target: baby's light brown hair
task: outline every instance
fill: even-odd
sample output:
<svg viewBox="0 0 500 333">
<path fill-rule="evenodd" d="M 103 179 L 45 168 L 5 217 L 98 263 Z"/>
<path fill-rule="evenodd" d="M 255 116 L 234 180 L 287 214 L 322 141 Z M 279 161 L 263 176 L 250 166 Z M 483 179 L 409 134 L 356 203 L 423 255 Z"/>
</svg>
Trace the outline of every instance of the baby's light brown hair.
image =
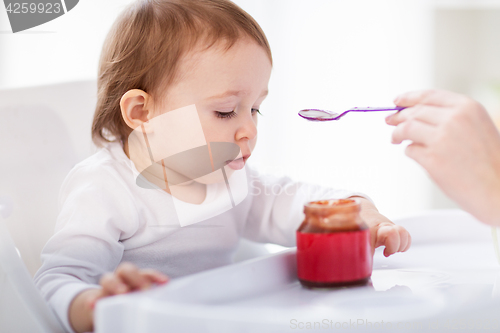
<svg viewBox="0 0 500 333">
<path fill-rule="evenodd" d="M 94 143 L 98 146 L 107 141 L 118 140 L 125 141 L 132 130 L 125 123 L 121 115 L 120 104 L 121 97 L 130 89 L 140 89 L 151 95 L 155 100 L 176 78 L 179 60 L 201 41 L 205 42 L 208 48 L 222 41 L 229 50 L 240 38 L 248 37 L 264 48 L 272 63 L 272 55 L 266 36 L 256 21 L 246 12 L 229 0 L 138 0 L 128 7 L 118 18 L 109 33 L 104 44 L 100 60 L 98 78 L 98 98 L 92 126 L 92 136 Z"/>
</svg>

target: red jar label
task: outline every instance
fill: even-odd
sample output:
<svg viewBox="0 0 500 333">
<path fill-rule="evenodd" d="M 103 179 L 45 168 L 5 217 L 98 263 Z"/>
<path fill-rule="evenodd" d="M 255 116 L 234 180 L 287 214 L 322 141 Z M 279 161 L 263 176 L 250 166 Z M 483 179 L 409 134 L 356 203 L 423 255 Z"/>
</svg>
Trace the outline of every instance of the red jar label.
<svg viewBox="0 0 500 333">
<path fill-rule="evenodd" d="M 326 283 L 340 283 L 360 280 L 370 277 L 372 270 L 372 258 L 371 254 L 369 229 L 364 230 L 330 233 L 304 233 L 297 231 L 297 267 L 299 279 L 313 282 Z"/>
</svg>

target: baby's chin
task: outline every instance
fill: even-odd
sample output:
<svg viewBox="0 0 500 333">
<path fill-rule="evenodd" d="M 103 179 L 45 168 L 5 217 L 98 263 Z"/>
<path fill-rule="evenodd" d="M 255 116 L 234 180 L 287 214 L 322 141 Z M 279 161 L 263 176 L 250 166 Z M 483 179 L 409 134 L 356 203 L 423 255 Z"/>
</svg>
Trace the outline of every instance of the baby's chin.
<svg viewBox="0 0 500 333">
<path fill-rule="evenodd" d="M 211 184 L 220 183 L 224 183 L 225 181 L 223 174 L 221 169 L 211 173 L 201 177 L 195 179 L 196 182 L 207 185 Z M 227 178 L 229 179 L 233 174 L 236 170 L 228 166 L 224 166 L 224 170 Z"/>
</svg>

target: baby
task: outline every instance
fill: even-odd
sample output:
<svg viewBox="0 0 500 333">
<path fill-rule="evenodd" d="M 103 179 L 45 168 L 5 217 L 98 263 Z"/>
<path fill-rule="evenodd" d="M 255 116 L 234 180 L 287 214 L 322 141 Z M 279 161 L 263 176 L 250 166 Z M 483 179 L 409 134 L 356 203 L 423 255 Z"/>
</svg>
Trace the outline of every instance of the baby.
<svg viewBox="0 0 500 333">
<path fill-rule="evenodd" d="M 229 264 L 240 238 L 289 246 L 295 246 L 295 232 L 303 218 L 303 204 L 312 200 L 359 197 L 362 207 L 361 215 L 370 227 L 372 248 L 385 245 L 385 256 L 409 249 L 411 238 L 404 228 L 395 225 L 379 213 L 371 201 L 362 194 L 293 182 L 287 178 L 271 178 L 260 175 L 246 165 L 256 145 L 259 108 L 267 94 L 272 65 L 271 51 L 264 33 L 252 17 L 228 0 L 139 0 L 124 11 L 111 30 L 103 48 L 98 79 L 98 100 L 92 128 L 94 142 L 101 147 L 97 153 L 78 164 L 68 175 L 61 189 L 59 215 L 55 233 L 42 252 L 42 266 L 35 276 L 35 282 L 68 331 L 84 332 L 93 330 L 93 309 L 97 299 L 147 288 L 167 282 L 169 277 L 178 277 Z"/>
</svg>

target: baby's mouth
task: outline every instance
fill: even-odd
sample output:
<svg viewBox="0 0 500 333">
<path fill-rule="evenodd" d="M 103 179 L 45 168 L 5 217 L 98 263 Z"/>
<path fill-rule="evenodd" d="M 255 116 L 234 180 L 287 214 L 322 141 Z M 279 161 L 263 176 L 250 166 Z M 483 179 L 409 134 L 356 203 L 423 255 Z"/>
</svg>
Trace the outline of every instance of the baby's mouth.
<svg viewBox="0 0 500 333">
<path fill-rule="evenodd" d="M 239 170 L 243 168 L 247 159 L 248 159 L 250 155 L 245 155 L 245 156 L 235 159 L 231 161 L 226 161 L 230 163 L 227 164 L 227 166 L 234 170 Z"/>
</svg>

